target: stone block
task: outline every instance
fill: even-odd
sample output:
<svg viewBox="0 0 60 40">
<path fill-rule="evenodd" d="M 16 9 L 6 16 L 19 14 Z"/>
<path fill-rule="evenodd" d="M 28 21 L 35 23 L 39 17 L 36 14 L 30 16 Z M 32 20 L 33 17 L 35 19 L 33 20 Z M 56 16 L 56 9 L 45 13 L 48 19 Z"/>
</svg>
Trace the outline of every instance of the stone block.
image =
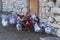
<svg viewBox="0 0 60 40">
<path fill-rule="evenodd" d="M 60 29 L 58 29 L 56 33 L 57 36 L 60 37 Z"/>
<path fill-rule="evenodd" d="M 58 24 L 48 22 L 47 24 L 55 28 L 56 28 L 60 29 L 60 25 Z"/>
<path fill-rule="evenodd" d="M 60 40 L 59 38 L 55 37 L 43 37 L 45 38 L 40 38 L 40 40 Z"/>
</svg>

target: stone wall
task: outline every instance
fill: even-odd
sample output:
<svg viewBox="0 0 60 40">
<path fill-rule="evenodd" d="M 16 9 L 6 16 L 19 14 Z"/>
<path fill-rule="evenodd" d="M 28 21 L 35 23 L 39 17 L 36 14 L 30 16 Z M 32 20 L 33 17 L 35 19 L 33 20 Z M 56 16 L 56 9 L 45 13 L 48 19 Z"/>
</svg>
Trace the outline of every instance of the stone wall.
<svg viewBox="0 0 60 40">
<path fill-rule="evenodd" d="M 56 5 L 60 7 L 60 0 L 57 0 L 57 1 Z"/>
<path fill-rule="evenodd" d="M 0 0 L 0 12 L 2 9 L 2 0 Z"/>
<path fill-rule="evenodd" d="M 2 10 L 3 12 L 10 12 L 10 11 L 14 11 L 14 12 L 22 13 L 22 14 L 25 14 L 27 12 L 28 9 L 28 6 L 29 6 L 28 4 L 29 4 L 28 0 L 2 0 L 2 3 L 3 3 L 3 9 Z M 47 2 L 47 0 L 39 0 L 39 12 L 40 14 L 39 15 L 40 15 L 40 17 L 46 17 L 44 16 L 46 14 L 42 13 L 42 9 L 44 5 L 46 5 Z M 57 6 L 60 6 L 60 1 L 59 0 L 57 0 Z M 0 10 L 1 10 L 1 6 L 0 6 Z M 1 2 L 0 2 L 0 5 L 1 5 Z M 0 0 L 1 1 L 1 0 Z"/>
<path fill-rule="evenodd" d="M 2 12 L 3 10 L 3 12 L 7 12 L 14 11 L 15 12 L 22 13 L 22 14 L 27 12 L 28 8 L 28 0 L 2 0 L 3 6 Z"/>
<path fill-rule="evenodd" d="M 46 14 L 42 13 L 42 9 L 44 5 L 45 6 L 47 2 L 47 0 L 39 0 L 39 11 L 40 15 L 39 13 L 40 17 L 41 18 L 46 17 L 44 15 Z"/>
<path fill-rule="evenodd" d="M 47 0 L 39 0 L 39 7 L 40 11 L 39 9 L 40 17 L 41 18 L 47 17 L 46 16 L 45 17 L 46 13 L 41 13 L 43 12 L 42 9 L 43 11 L 43 6 L 48 6 L 46 4 L 49 2 Z M 60 0 L 57 0 L 56 5 L 54 5 L 54 3 L 51 4 L 49 3 L 51 7 L 52 4 L 54 8 L 56 6 L 60 7 Z M 51 16 L 53 16 L 53 13 L 51 13 Z M 52 0 L 48 0 L 50 1 Z M 49 12 L 48 11 L 48 13 L 49 13 Z"/>
<path fill-rule="evenodd" d="M 12 10 L 12 0 L 2 0 L 3 6 L 3 7 L 2 11 L 7 12 L 13 11 Z"/>
</svg>

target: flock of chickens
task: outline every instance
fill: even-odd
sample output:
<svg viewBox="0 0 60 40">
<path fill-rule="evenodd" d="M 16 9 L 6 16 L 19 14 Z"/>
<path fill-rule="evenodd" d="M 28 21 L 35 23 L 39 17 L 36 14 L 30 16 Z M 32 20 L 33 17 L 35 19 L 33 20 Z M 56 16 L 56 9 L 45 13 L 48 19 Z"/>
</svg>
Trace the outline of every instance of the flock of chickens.
<svg viewBox="0 0 60 40">
<path fill-rule="evenodd" d="M 3 15 L 1 16 L 2 20 L 2 23 L 3 27 L 7 27 L 9 23 L 11 24 L 15 24 L 16 22 L 16 18 L 15 20 L 14 16 Z"/>
<path fill-rule="evenodd" d="M 6 15 L 2 15 L 1 17 L 2 19 L 2 23 L 3 27 L 7 27 L 9 25 L 7 24 L 12 24 L 12 25 L 16 24 L 16 29 L 19 31 L 23 29 L 24 27 L 27 31 L 31 32 L 29 31 L 33 29 L 35 32 L 43 33 L 44 32 L 48 34 L 54 34 L 55 36 L 56 29 L 51 29 L 53 28 L 49 27 L 49 25 L 43 22 L 40 22 L 40 19 L 35 15 L 29 16 L 28 13 L 25 17 L 24 16 L 22 20 L 19 15 L 13 16 L 15 15 L 9 15 L 11 16 Z M 27 16 L 27 17 L 26 18 L 26 16 Z"/>
</svg>

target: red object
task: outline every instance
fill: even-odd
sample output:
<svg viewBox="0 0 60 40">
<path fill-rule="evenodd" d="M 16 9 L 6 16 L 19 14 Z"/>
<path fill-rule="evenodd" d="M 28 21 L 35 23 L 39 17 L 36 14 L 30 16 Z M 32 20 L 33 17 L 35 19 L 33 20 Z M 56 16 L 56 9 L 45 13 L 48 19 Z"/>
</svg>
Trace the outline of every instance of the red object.
<svg viewBox="0 0 60 40">
<path fill-rule="evenodd" d="M 44 26 L 41 26 L 42 29 L 44 29 Z"/>
<path fill-rule="evenodd" d="M 26 22 L 27 24 L 24 25 L 26 30 L 28 31 L 32 29 L 33 24 L 31 19 L 29 18 L 31 17 L 27 17 L 27 21 Z M 27 23 L 27 22 L 28 22 L 29 23 Z"/>
</svg>

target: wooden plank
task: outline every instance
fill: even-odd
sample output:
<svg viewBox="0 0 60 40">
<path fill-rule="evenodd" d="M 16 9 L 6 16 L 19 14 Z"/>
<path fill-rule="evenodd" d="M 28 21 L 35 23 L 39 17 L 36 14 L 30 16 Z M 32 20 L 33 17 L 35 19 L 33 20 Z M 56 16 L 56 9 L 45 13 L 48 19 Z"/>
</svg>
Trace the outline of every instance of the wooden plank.
<svg viewBox="0 0 60 40">
<path fill-rule="evenodd" d="M 39 10 L 39 2 L 38 1 L 40 0 L 30 0 L 30 13 L 35 14 L 37 14 L 38 16 Z"/>
</svg>

